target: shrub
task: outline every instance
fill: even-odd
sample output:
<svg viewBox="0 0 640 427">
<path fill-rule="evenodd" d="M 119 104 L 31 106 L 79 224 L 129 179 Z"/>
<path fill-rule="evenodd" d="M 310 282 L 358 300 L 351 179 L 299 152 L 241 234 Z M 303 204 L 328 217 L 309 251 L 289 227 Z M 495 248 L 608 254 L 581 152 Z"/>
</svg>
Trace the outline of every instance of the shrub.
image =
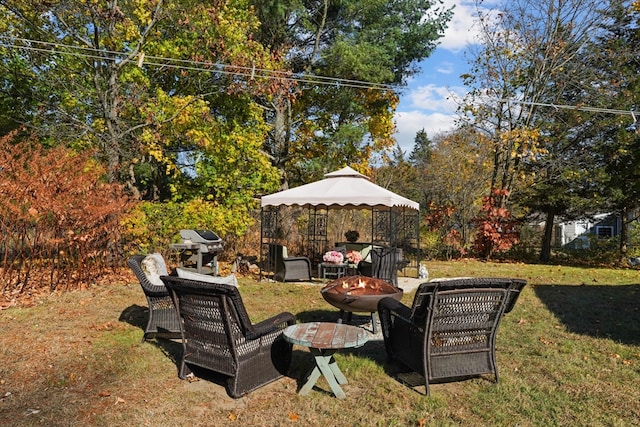
<svg viewBox="0 0 640 427">
<path fill-rule="evenodd" d="M 483 258 L 488 259 L 495 253 L 508 251 L 515 244 L 519 242 L 520 228 L 520 223 L 512 217 L 508 209 L 500 207 L 496 205 L 497 199 L 507 196 L 509 191 L 494 189 L 490 196 L 484 198 L 482 210 L 479 216 L 473 221 L 476 226 L 477 232 L 474 244 L 475 249 Z"/>
<path fill-rule="evenodd" d="M 453 216 L 456 209 L 450 206 L 436 204 L 432 202 L 427 205 L 424 224 L 421 228 L 421 235 L 422 247 L 427 258 L 438 258 L 449 259 L 456 257 L 464 256 L 466 253 L 462 236 L 453 220 Z"/>
<path fill-rule="evenodd" d="M 123 219 L 122 224 L 124 229 L 123 242 L 126 254 L 159 252 L 169 256 L 171 243 L 179 242 L 179 230 L 184 229 L 205 229 L 213 231 L 225 240 L 241 236 L 246 232 L 254 221 L 247 206 L 241 206 L 231 209 L 200 199 L 194 199 L 187 202 L 141 202 Z"/>
<path fill-rule="evenodd" d="M 52 290 L 61 287 L 72 288 L 92 280 L 117 263 L 120 233 L 119 216 L 131 206 L 120 185 L 107 183 L 102 178 L 105 172 L 91 157 L 91 153 L 76 153 L 63 147 L 45 148 L 34 139 L 19 143 L 13 143 L 13 133 L 0 139 L 0 232 L 4 238 L 0 244 L 2 292 L 20 293 L 32 287 L 47 286 Z"/>
</svg>

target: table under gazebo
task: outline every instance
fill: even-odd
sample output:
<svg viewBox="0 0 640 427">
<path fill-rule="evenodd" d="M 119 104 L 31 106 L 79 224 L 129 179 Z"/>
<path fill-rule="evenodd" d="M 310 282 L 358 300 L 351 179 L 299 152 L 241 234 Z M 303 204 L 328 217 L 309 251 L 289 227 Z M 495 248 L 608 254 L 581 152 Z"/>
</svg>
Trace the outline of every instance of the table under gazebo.
<svg viewBox="0 0 640 427">
<path fill-rule="evenodd" d="M 419 235 L 419 204 L 371 182 L 368 177 L 347 166 L 339 170 L 325 174 L 325 179 L 262 197 L 261 202 L 261 259 L 267 271 L 269 260 L 265 258 L 270 244 L 282 243 L 286 238 L 281 229 L 281 210 L 285 207 L 299 207 L 307 210 L 308 219 L 303 244 L 303 253 L 315 264 L 322 261 L 322 255 L 331 244 L 328 239 L 329 212 L 336 210 L 369 210 L 371 218 L 371 227 L 370 238 L 367 244 L 384 246 L 402 250 L 407 261 L 404 266 L 404 270 L 412 272 L 417 277 L 420 258 Z"/>
</svg>

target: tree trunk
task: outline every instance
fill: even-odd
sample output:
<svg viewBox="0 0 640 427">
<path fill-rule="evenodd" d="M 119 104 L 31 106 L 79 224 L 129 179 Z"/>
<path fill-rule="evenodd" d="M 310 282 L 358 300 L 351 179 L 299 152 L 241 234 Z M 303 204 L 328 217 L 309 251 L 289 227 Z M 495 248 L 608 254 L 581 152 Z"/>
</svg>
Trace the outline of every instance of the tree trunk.
<svg viewBox="0 0 640 427">
<path fill-rule="evenodd" d="M 620 237 L 620 243 L 619 260 L 621 263 L 625 263 L 627 258 L 627 247 L 628 225 L 628 210 L 625 205 L 620 211 L 620 229 L 619 233 Z"/>
<path fill-rule="evenodd" d="M 288 179 L 286 175 L 286 164 L 289 154 L 289 147 L 291 131 L 291 103 L 286 93 L 277 97 L 272 106 L 274 110 L 274 123 L 272 137 L 272 148 L 271 153 L 273 166 L 277 168 L 281 173 L 281 186 L 280 190 L 285 190 L 289 188 Z"/>
<path fill-rule="evenodd" d="M 551 257 L 551 246 L 553 235 L 553 228 L 555 215 L 555 211 L 551 208 L 547 213 L 546 217 L 545 222 L 544 232 L 541 246 L 541 250 L 539 260 L 544 263 L 549 262 Z"/>
</svg>

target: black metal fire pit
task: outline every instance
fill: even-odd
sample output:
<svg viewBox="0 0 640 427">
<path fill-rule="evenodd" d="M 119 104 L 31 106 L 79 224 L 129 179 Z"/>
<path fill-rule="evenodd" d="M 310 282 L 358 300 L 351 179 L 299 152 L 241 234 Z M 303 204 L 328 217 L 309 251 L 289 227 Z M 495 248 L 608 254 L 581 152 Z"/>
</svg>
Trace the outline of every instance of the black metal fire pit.
<svg viewBox="0 0 640 427">
<path fill-rule="evenodd" d="M 352 312 L 367 312 L 371 314 L 373 332 L 376 333 L 376 327 L 375 314 L 379 300 L 386 297 L 391 297 L 399 301 L 403 298 L 403 290 L 393 286 L 384 280 L 365 276 L 347 276 L 337 279 L 329 283 L 320 290 L 323 297 L 327 302 L 340 310 L 340 322 L 345 311 L 349 313 L 348 320 Z"/>
</svg>

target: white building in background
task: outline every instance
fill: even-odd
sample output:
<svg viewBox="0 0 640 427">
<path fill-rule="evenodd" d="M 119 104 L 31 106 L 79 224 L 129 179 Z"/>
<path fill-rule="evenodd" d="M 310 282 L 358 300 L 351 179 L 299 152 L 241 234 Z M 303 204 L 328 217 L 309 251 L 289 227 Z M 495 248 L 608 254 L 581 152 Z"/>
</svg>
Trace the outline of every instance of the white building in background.
<svg viewBox="0 0 640 427">
<path fill-rule="evenodd" d="M 600 238 L 609 238 L 619 234 L 620 222 L 617 216 L 609 213 L 596 215 L 591 219 L 583 219 L 558 223 L 555 227 L 555 246 L 560 246 L 562 247 L 569 246 L 574 249 L 589 249 L 590 242 L 589 235 L 597 236 Z"/>
</svg>

